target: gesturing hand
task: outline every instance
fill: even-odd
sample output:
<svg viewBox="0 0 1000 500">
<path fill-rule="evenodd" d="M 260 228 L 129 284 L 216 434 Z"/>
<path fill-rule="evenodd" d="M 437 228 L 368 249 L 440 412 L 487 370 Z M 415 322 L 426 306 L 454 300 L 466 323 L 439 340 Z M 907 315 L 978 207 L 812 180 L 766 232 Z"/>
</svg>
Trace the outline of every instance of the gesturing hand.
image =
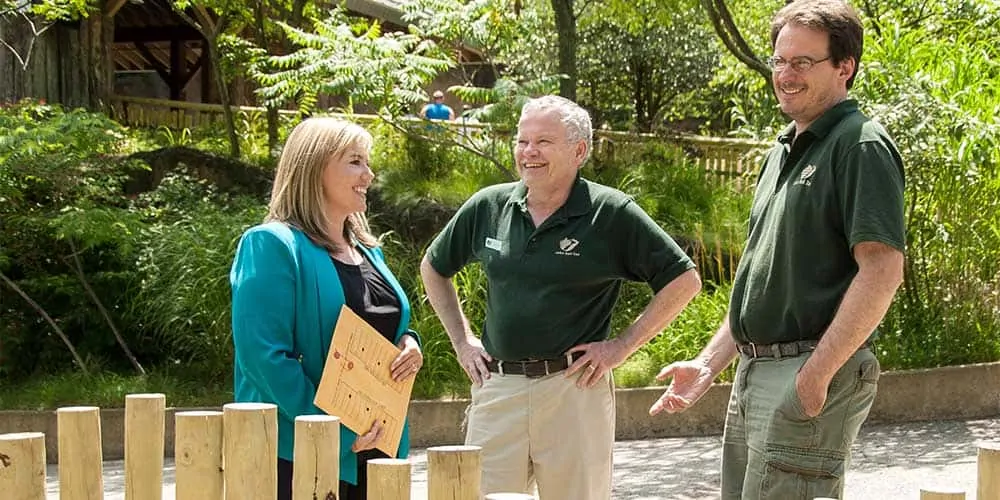
<svg viewBox="0 0 1000 500">
<path fill-rule="evenodd" d="M 663 381 L 669 378 L 673 378 L 661 397 L 649 408 L 649 415 L 655 415 L 664 410 L 671 413 L 683 411 L 695 403 L 703 396 L 710 386 L 715 376 L 709 367 L 695 361 L 674 362 L 663 368 L 655 378 L 659 381 Z"/>
<path fill-rule="evenodd" d="M 397 382 L 416 375 L 422 366 L 423 362 L 423 356 L 416 339 L 409 335 L 404 335 L 397 346 L 402 349 L 401 353 L 396 357 L 390 366 L 391 375 L 393 380 Z"/>
</svg>

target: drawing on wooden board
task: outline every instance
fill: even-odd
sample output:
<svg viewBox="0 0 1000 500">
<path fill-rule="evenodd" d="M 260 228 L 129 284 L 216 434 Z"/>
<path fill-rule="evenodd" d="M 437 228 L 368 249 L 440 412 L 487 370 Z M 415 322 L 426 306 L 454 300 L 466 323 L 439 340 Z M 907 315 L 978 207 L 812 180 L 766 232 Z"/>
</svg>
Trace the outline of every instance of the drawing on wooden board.
<svg viewBox="0 0 1000 500">
<path fill-rule="evenodd" d="M 316 406 L 341 419 L 341 423 L 356 433 L 361 434 L 368 432 L 376 419 L 382 423 L 383 431 L 376 447 L 391 456 L 396 456 L 415 378 L 410 377 L 400 383 L 391 379 L 390 364 L 401 351 L 345 305 L 342 309 L 334 331 L 333 340 L 314 402 Z"/>
</svg>

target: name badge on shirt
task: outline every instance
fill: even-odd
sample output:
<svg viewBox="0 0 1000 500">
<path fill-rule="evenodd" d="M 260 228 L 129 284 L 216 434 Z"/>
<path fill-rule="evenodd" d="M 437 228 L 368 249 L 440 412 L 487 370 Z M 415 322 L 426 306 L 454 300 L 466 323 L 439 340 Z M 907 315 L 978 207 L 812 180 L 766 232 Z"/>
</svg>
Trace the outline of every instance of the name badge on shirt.
<svg viewBox="0 0 1000 500">
<path fill-rule="evenodd" d="M 503 242 L 499 240 L 493 238 L 487 237 L 485 243 L 485 247 L 499 252 L 502 251 L 503 246 Z"/>
</svg>

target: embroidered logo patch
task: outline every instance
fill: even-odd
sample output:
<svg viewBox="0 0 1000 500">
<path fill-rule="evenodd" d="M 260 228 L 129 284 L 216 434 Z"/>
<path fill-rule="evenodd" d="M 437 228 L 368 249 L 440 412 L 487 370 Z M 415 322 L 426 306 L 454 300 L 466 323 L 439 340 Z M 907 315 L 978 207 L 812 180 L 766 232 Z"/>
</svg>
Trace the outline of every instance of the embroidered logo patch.
<svg viewBox="0 0 1000 500">
<path fill-rule="evenodd" d="M 556 255 L 560 255 L 579 256 L 580 254 L 574 251 L 578 246 L 580 242 L 578 240 L 571 238 L 564 238 L 558 242 L 559 248 L 555 253 Z"/>
<path fill-rule="evenodd" d="M 798 180 L 793 185 L 800 185 L 811 186 L 811 178 L 818 168 L 814 165 L 810 164 L 805 167 L 800 175 Z"/>
</svg>

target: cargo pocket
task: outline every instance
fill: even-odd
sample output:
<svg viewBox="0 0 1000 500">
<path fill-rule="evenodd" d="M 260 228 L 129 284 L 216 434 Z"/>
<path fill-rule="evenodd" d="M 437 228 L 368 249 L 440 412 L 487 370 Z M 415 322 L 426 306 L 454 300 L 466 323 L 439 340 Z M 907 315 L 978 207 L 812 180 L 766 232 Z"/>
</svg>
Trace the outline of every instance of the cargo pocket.
<svg viewBox="0 0 1000 500">
<path fill-rule="evenodd" d="M 765 466 L 761 484 L 760 499 L 812 499 L 818 497 L 839 498 L 842 490 L 846 455 L 839 451 L 814 448 L 798 448 L 774 446 L 769 445 L 765 450 Z"/>
</svg>

